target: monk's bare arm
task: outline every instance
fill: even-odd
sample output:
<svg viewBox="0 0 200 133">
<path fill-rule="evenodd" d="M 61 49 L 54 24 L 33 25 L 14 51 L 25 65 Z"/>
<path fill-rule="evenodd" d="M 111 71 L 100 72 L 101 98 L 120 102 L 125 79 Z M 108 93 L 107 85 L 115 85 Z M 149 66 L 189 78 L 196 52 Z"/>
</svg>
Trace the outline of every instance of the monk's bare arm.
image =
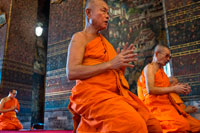
<svg viewBox="0 0 200 133">
<path fill-rule="evenodd" d="M 172 92 L 173 90 L 172 88 L 168 88 L 167 86 L 167 89 L 163 87 L 164 88 L 159 87 L 155 87 L 155 74 L 158 69 L 159 68 L 156 68 L 153 64 L 149 64 L 145 67 L 144 72 L 144 73 L 146 81 L 145 85 L 146 83 L 147 92 L 150 94 L 166 94 Z"/>
<path fill-rule="evenodd" d="M 103 63 L 95 65 L 84 65 L 82 64 L 85 50 L 85 47 L 88 42 L 84 40 L 83 36 L 79 33 L 74 35 L 70 43 L 70 45 L 68 51 L 67 67 L 66 72 L 69 80 L 86 79 L 97 75 L 111 69 L 119 69 L 122 67 L 132 67 L 132 65 L 128 63 L 135 60 L 133 57 L 136 56 L 133 54 L 133 50 L 127 50 L 123 52 L 116 56 L 113 60 Z"/>
<path fill-rule="evenodd" d="M 70 45 L 68 51 L 67 68 L 66 72 L 67 72 L 68 79 L 70 80 L 85 79 L 94 76 L 103 72 L 109 69 L 110 65 L 111 64 L 106 63 L 102 63 L 97 65 L 88 66 L 90 65 L 84 65 L 82 64 L 85 50 L 86 42 L 83 37 L 84 36 L 79 33 L 74 35 L 70 43 Z"/>
<path fill-rule="evenodd" d="M 3 98 L 0 103 L 0 113 L 3 113 L 15 110 L 15 108 L 14 107 L 7 109 L 3 109 L 4 104 L 5 102 L 5 98 Z"/>
<path fill-rule="evenodd" d="M 162 94 L 167 94 L 173 92 L 180 94 L 184 94 L 186 93 L 188 88 L 187 88 L 183 85 L 181 84 L 173 86 L 165 87 L 155 87 L 154 82 L 155 84 L 155 73 L 157 72 L 158 68 L 152 64 L 150 64 L 146 66 L 144 70 L 145 77 L 146 81 L 146 85 L 147 91 L 149 94 L 153 94 L 157 95 Z"/>
</svg>

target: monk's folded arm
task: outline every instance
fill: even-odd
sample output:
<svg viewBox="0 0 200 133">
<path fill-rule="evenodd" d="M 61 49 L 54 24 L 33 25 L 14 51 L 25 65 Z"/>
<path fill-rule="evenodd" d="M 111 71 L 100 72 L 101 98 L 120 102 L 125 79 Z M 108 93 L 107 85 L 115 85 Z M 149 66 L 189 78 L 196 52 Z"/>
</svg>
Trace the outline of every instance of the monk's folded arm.
<svg viewBox="0 0 200 133">
<path fill-rule="evenodd" d="M 146 68 L 145 66 L 144 73 L 146 81 L 146 85 L 147 91 L 149 94 L 154 94 L 156 95 L 161 94 L 165 94 L 169 93 L 174 92 L 174 86 L 168 87 L 155 87 L 154 82 L 155 84 L 155 80 L 154 77 L 155 79 L 155 74 L 157 71 L 158 70 L 154 67 L 156 66 L 154 66 L 150 64 L 149 66 L 148 64 Z"/>
<path fill-rule="evenodd" d="M 1 108 L 0 113 L 10 112 L 8 111 L 13 111 L 15 109 L 11 108 L 8 108 L 10 109 L 2 109 Z"/>
<path fill-rule="evenodd" d="M 92 65 L 75 65 L 71 67 L 68 67 L 68 76 L 69 80 L 81 80 L 89 78 L 95 76 L 104 72 L 107 70 L 109 70 L 110 66 L 110 64 L 108 63 L 100 63 L 102 64 Z"/>
<path fill-rule="evenodd" d="M 5 101 L 3 98 L 0 103 L 0 113 L 4 113 L 7 112 L 12 111 L 16 108 L 12 107 L 8 109 L 3 109 L 3 108 Z"/>
</svg>

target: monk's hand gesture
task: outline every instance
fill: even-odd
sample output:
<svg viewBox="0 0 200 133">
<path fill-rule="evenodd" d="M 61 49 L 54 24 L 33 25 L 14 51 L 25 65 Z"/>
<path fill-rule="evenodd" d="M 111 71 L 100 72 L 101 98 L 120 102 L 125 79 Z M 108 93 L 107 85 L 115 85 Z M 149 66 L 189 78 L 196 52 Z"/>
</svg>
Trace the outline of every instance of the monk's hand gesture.
<svg viewBox="0 0 200 133">
<path fill-rule="evenodd" d="M 186 95 L 190 93 L 191 91 L 191 87 L 187 84 L 178 83 L 178 84 L 174 86 L 174 89 L 175 93 L 180 94 L 185 94 Z"/>
<path fill-rule="evenodd" d="M 138 55 L 133 52 L 135 48 L 133 45 L 134 44 L 128 45 L 128 44 L 127 42 L 121 51 L 120 52 L 120 48 L 117 48 L 117 52 L 118 54 L 114 59 L 110 61 L 111 65 L 111 69 L 118 69 L 124 67 L 131 67 L 131 68 L 135 66 L 133 64 L 129 64 L 132 62 L 137 60 L 136 56 Z"/>
</svg>

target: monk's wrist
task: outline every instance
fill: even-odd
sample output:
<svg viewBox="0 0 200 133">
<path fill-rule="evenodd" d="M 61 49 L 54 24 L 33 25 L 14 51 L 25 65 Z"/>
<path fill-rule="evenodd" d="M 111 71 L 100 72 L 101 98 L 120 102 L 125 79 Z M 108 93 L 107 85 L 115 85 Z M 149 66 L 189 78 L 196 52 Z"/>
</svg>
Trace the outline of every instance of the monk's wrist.
<svg viewBox="0 0 200 133">
<path fill-rule="evenodd" d="M 177 93 L 176 90 L 175 86 L 171 86 L 171 92 L 176 93 Z"/>
<path fill-rule="evenodd" d="M 112 65 L 111 62 L 107 62 L 105 63 L 106 69 L 112 69 Z"/>
</svg>

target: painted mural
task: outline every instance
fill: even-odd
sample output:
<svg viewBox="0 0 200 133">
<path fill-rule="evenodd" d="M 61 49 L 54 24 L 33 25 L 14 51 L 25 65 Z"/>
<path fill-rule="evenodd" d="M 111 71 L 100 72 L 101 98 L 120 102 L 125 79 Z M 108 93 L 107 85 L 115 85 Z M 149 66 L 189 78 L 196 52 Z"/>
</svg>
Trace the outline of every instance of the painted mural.
<svg viewBox="0 0 200 133">
<path fill-rule="evenodd" d="M 168 35 L 168 41 L 171 47 L 172 59 L 173 74 L 178 78 L 180 82 L 186 82 L 191 86 L 192 92 L 188 95 L 181 95 L 181 96 L 184 101 L 186 105 L 192 105 L 198 107 L 198 111 L 195 113 L 193 113 L 193 116 L 198 119 L 200 119 L 200 88 L 200 74 L 199 72 L 200 66 L 199 62 L 200 58 L 200 30 L 199 32 L 200 24 L 200 1 L 198 0 L 164 0 L 166 9 L 166 15 Z"/>
<path fill-rule="evenodd" d="M 118 47 L 122 48 L 127 41 L 130 45 L 132 42 L 135 46 L 135 52 L 138 53 L 138 61 L 134 62 L 135 67 L 131 69 L 128 68 L 125 74 L 130 86 L 132 92 L 136 93 L 136 84 L 139 77 L 145 65 L 149 63 L 152 59 L 152 51 L 155 45 L 159 43 L 162 44 L 167 44 L 166 39 L 166 32 L 164 26 L 164 19 L 162 1 L 160 0 L 139 0 L 135 1 L 131 0 L 108 0 L 108 4 L 110 8 L 109 13 L 110 13 L 109 36 L 109 40 L 116 50 L 117 46 Z"/>
</svg>

